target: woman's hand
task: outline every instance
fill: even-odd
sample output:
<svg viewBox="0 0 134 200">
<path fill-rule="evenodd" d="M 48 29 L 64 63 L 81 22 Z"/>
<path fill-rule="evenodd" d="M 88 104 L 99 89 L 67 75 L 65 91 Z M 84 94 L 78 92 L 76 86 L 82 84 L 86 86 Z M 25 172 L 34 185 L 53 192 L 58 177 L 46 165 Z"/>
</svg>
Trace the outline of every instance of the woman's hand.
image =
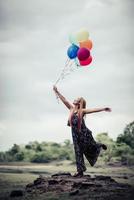
<svg viewBox="0 0 134 200">
<path fill-rule="evenodd" d="M 69 110 L 73 108 L 73 105 L 60 93 L 55 85 L 53 87 L 54 92 L 55 92 L 57 97 L 62 101 Z"/>
<path fill-rule="evenodd" d="M 58 93 L 58 90 L 56 86 L 54 84 L 53 89 L 55 93 Z"/>
<path fill-rule="evenodd" d="M 107 112 L 111 112 L 112 111 L 111 108 L 107 107 L 103 109 Z"/>
</svg>

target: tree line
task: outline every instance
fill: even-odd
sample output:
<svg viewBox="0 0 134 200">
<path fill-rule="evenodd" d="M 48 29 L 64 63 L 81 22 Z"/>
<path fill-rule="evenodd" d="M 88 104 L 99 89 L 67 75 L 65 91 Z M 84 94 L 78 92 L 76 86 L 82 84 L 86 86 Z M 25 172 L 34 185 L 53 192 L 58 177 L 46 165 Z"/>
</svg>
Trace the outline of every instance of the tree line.
<svg viewBox="0 0 134 200">
<path fill-rule="evenodd" d="M 25 162 L 42 163 L 48 163 L 52 161 L 71 160 L 69 161 L 75 162 L 75 157 L 74 152 L 73 145 L 70 140 L 66 139 L 63 143 L 49 142 L 42 142 L 40 143 L 36 141 L 23 145 L 14 144 L 9 150 L 4 152 L 0 152 L 0 162 L 12 162 L 21 161 Z M 134 122 L 132 122 L 125 126 L 123 133 L 119 135 L 115 141 L 111 138 L 109 137 L 108 133 L 99 133 L 96 137 L 96 141 L 106 144 L 108 148 L 105 152 L 101 153 L 100 158 L 102 161 L 107 163 L 111 162 L 120 162 L 125 165 L 134 165 Z"/>
</svg>

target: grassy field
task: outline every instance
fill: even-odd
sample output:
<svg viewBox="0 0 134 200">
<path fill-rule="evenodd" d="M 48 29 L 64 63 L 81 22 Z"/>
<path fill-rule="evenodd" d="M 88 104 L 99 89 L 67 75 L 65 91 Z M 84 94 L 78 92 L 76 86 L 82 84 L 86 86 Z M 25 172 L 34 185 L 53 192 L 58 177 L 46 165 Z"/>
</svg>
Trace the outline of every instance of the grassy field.
<svg viewBox="0 0 134 200">
<path fill-rule="evenodd" d="M 63 161 L 65 162 L 55 162 L 48 164 L 41 164 L 21 163 L 0 163 L 0 199 L 3 200 L 7 200 L 11 199 L 9 196 L 12 190 L 18 189 L 22 189 L 21 190 L 25 188 L 26 184 L 33 182 L 39 175 L 48 176 L 54 173 L 61 172 L 70 172 L 73 174 L 75 171 L 75 165 L 73 165 L 69 162 L 67 161 Z M 134 185 L 134 170 L 131 166 L 131 168 L 125 167 L 110 167 L 106 166 L 102 167 L 92 167 L 88 166 L 86 174 L 95 175 L 101 174 L 102 175 L 106 175 L 110 176 L 119 182 L 126 183 L 133 185 Z M 36 195 L 23 198 L 25 197 L 13 198 L 16 199 L 33 199 L 31 200 L 38 199 L 57 199 L 59 198 L 58 194 L 49 193 L 47 194 L 40 194 L 40 197 L 36 196 Z M 60 195 L 60 199 L 67 199 L 66 194 L 62 194 L 64 195 Z"/>
</svg>

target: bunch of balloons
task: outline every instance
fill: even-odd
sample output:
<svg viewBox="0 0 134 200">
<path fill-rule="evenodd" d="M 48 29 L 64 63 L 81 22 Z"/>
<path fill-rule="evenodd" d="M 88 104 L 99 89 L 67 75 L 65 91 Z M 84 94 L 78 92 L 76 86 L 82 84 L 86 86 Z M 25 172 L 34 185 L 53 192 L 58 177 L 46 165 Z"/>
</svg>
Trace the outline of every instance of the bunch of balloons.
<svg viewBox="0 0 134 200">
<path fill-rule="evenodd" d="M 91 40 L 89 38 L 89 33 L 88 31 L 83 29 L 84 30 L 81 30 L 75 33 L 76 34 L 72 34 L 69 36 L 69 40 L 71 44 L 72 45 L 68 48 L 67 53 L 67 54 L 70 59 L 74 59 L 77 64 L 77 65 L 84 66 L 89 65 L 92 61 L 92 57 L 90 51 L 91 50 L 93 45 Z"/>
<path fill-rule="evenodd" d="M 58 82 L 65 78 L 65 77 L 71 73 L 75 70 L 77 69 L 76 66 L 79 67 L 89 65 L 92 61 L 92 57 L 90 51 L 92 48 L 92 42 L 89 38 L 89 33 L 88 31 L 83 29 L 79 31 L 74 34 L 72 34 L 69 36 L 69 40 L 71 44 L 67 51 L 68 58 L 64 65 L 62 70 L 54 85 L 58 84 Z M 73 65 L 74 64 L 76 65 Z"/>
</svg>

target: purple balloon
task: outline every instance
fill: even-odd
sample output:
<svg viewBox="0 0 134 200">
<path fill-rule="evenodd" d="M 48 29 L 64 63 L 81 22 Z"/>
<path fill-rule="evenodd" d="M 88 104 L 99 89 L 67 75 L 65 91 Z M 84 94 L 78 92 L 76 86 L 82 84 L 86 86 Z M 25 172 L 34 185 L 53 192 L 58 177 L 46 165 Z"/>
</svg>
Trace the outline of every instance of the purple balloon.
<svg viewBox="0 0 134 200">
<path fill-rule="evenodd" d="M 86 48 L 83 47 L 79 49 L 77 53 L 77 56 L 80 61 L 83 61 L 87 59 L 90 55 L 90 51 Z"/>
</svg>

